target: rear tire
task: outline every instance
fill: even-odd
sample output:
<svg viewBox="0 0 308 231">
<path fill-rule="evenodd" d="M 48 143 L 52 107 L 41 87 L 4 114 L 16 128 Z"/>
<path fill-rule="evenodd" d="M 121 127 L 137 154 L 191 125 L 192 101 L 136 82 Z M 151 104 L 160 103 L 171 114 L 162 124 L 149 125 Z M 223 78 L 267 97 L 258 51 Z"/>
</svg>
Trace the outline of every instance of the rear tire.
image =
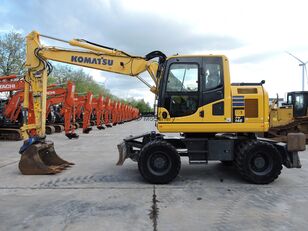
<svg viewBox="0 0 308 231">
<path fill-rule="evenodd" d="M 176 149 L 170 144 L 164 141 L 154 141 L 148 143 L 142 148 L 138 162 L 139 171 L 143 178 L 150 183 L 155 184 L 164 184 L 168 183 L 174 179 L 178 174 L 181 166 L 181 162 L 180 157 Z"/>
<path fill-rule="evenodd" d="M 235 164 L 241 176 L 246 180 L 253 183 L 258 184 L 267 184 L 273 182 L 280 175 L 282 167 L 282 159 L 278 151 L 272 144 L 260 141 L 253 140 L 255 141 L 240 142 L 237 146 L 235 156 Z"/>
</svg>

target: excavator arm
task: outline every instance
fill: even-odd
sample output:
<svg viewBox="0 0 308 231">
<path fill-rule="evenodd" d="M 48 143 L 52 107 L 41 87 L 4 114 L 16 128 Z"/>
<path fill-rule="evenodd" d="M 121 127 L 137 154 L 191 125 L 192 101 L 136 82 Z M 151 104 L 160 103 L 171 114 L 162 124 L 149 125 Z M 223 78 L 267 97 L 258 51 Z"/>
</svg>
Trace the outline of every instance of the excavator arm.
<svg viewBox="0 0 308 231">
<path fill-rule="evenodd" d="M 27 130 L 35 128 L 41 138 L 45 136 L 45 118 L 47 79 L 48 74 L 52 71 L 52 67 L 48 60 L 71 64 L 95 69 L 115 73 L 136 77 L 148 86 L 153 93 L 157 93 L 157 87 L 159 72 L 159 63 L 164 61 L 166 57 L 163 53 L 156 51 L 150 53 L 144 57 L 130 55 L 125 52 L 79 39 L 75 39 L 67 41 L 40 34 L 34 31 L 27 36 L 26 42 L 27 46 L 26 53 L 26 62 L 25 66 L 29 69 L 26 75 L 24 109 L 29 108 L 29 96 L 30 88 L 33 93 L 34 99 L 34 107 L 36 124 L 25 124 L 22 129 L 25 140 L 28 137 Z M 44 37 L 62 42 L 74 47 L 80 48 L 77 50 L 64 48 L 60 48 L 53 46 L 43 46 L 40 41 L 40 37 Z M 144 72 L 148 72 L 154 82 L 154 86 L 152 86 L 138 75 Z M 159 58 L 158 62 L 154 60 L 155 58 Z"/>
<path fill-rule="evenodd" d="M 28 114 L 30 107 L 30 103 L 33 103 L 34 118 L 31 122 L 25 119 L 21 129 L 22 135 L 25 140 L 24 145 L 20 148 L 21 157 L 19 168 L 23 174 L 49 174 L 59 172 L 73 163 L 68 162 L 62 159 L 56 154 L 53 144 L 45 141 L 46 110 L 47 92 L 47 78 L 52 70 L 52 66 L 49 62 L 49 60 L 111 72 L 136 77 L 150 88 L 153 93 L 157 93 L 158 76 L 160 76 L 161 69 L 166 58 L 164 54 L 158 51 L 151 52 L 144 57 L 130 55 L 125 52 L 79 39 L 75 39 L 67 41 L 39 34 L 38 32 L 33 31 L 26 37 L 26 59 L 25 66 L 27 69 L 24 86 L 24 93 L 23 114 Z M 56 40 L 67 44 L 71 48 L 61 48 L 53 46 L 43 46 L 40 41 L 40 37 Z M 148 72 L 154 82 L 154 86 L 152 86 L 139 75 L 144 72 Z M 86 109 L 85 116 L 87 119 L 89 116 Z M 35 136 L 31 131 L 35 130 Z M 158 62 L 154 60 L 158 57 Z M 79 49 L 70 49 L 74 47 Z M 84 123 L 84 132 L 86 123 Z M 89 96 L 88 99 L 93 98 Z"/>
</svg>

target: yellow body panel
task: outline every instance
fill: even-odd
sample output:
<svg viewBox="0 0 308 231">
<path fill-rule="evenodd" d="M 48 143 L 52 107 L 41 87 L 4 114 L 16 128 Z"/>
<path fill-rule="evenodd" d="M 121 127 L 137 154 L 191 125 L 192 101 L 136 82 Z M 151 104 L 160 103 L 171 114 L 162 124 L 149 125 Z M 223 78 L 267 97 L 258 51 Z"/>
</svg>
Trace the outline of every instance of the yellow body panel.
<svg viewBox="0 0 308 231">
<path fill-rule="evenodd" d="M 218 56 L 223 57 L 224 83 L 224 98 L 202 106 L 198 108 L 196 112 L 191 115 L 179 117 L 170 117 L 169 113 L 164 107 L 158 107 L 158 118 L 157 127 L 160 132 L 165 132 L 204 133 L 219 133 L 224 132 L 228 133 L 247 132 L 266 132 L 269 128 L 269 104 L 268 95 L 263 86 L 259 85 L 253 86 L 232 86 L 230 82 L 230 76 L 228 60 L 225 56 Z M 219 103 L 220 102 L 224 102 L 224 115 L 218 116 L 212 113 L 213 104 Z M 245 106 L 235 106 L 233 103 L 233 99 L 239 97 Z M 243 117 L 243 122 L 235 122 L 235 116 Z M 163 112 L 167 113 L 167 119 L 162 118 Z M 204 117 L 200 117 L 200 112 L 204 110 Z M 178 56 L 181 57 L 197 57 L 195 56 Z M 213 57 L 211 54 L 209 57 Z"/>
<path fill-rule="evenodd" d="M 242 123 L 170 123 L 158 122 L 157 127 L 157 128 L 160 132 L 173 133 L 179 133 L 180 131 L 186 133 L 232 133 L 245 132 L 249 133 L 254 132 L 264 132 L 268 131 L 269 127 L 268 123 L 259 124 L 261 123 L 248 123 L 250 124 Z"/>
<path fill-rule="evenodd" d="M 294 121 L 293 114 L 293 108 L 291 107 L 279 107 L 277 108 L 271 108 L 270 113 L 270 127 L 276 127 L 283 126 L 289 124 Z"/>
</svg>

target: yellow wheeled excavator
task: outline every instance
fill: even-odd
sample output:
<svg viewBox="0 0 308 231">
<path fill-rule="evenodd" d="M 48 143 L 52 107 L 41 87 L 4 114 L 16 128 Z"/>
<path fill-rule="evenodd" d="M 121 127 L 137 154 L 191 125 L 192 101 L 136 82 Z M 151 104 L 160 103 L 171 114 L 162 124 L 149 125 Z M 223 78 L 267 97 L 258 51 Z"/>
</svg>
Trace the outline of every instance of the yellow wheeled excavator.
<svg viewBox="0 0 308 231">
<path fill-rule="evenodd" d="M 33 97 L 35 116 L 35 124 L 23 123 L 22 132 L 26 140 L 20 151 L 22 158 L 19 166 L 22 173 L 25 169 L 23 165 L 23 161 L 38 159 L 52 172 L 58 165 L 61 169 L 61 163 L 47 161 L 55 154 L 53 144 L 45 141 L 45 110 L 47 82 L 47 77 L 51 70 L 50 60 L 136 77 L 148 86 L 156 96 L 157 104 L 157 117 L 156 126 L 159 132 L 168 133 L 181 133 L 180 137 L 170 137 L 154 131 L 137 136 L 127 138 L 118 146 L 119 152 L 119 158 L 118 165 L 122 165 L 126 158 L 130 158 L 138 163 L 139 172 L 147 182 L 154 183 L 169 183 L 179 174 L 182 156 L 188 157 L 190 164 L 203 164 L 213 160 L 227 162 L 234 162 L 237 168 L 244 179 L 257 184 L 263 184 L 270 183 L 278 177 L 283 165 L 289 168 L 301 168 L 298 151 L 305 150 L 305 139 L 302 134 L 289 134 L 287 143 L 279 143 L 269 139 L 257 138 L 256 133 L 269 131 L 269 103 L 268 95 L 263 85 L 264 81 L 257 83 L 239 83 L 231 84 L 228 58 L 223 55 L 177 55 L 168 57 L 160 51 L 154 51 L 144 56 L 132 56 L 125 52 L 81 39 L 75 39 L 67 41 L 40 34 L 34 31 L 27 36 L 27 50 L 26 65 L 28 69 L 26 77 L 24 111 L 25 115 L 28 107 L 29 97 Z M 43 46 L 40 42 L 40 36 L 66 43 L 79 49 L 65 49 L 52 46 Z M 154 82 L 153 86 L 139 76 L 144 72 L 148 72 Z M 31 137 L 27 136 L 32 128 L 36 130 L 36 135 Z M 33 164 L 33 169 L 39 172 L 41 166 Z M 68 164 L 63 160 L 64 167 Z"/>
</svg>

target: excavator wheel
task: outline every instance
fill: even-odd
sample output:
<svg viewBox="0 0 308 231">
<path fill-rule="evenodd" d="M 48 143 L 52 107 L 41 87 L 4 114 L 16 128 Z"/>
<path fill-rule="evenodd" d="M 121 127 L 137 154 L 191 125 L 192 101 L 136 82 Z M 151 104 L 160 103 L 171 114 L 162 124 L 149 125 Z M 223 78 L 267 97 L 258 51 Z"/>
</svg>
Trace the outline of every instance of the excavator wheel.
<svg viewBox="0 0 308 231">
<path fill-rule="evenodd" d="M 46 125 L 46 134 L 50 135 L 51 134 L 55 133 L 55 127 L 50 125 Z"/>
<path fill-rule="evenodd" d="M 178 174 L 180 170 L 181 164 L 180 156 L 174 146 L 164 141 L 153 141 L 148 143 L 141 149 L 140 156 L 138 160 L 138 165 L 139 171 L 143 178 L 147 181 L 153 184 L 166 184 L 172 181 Z"/>
<path fill-rule="evenodd" d="M 55 127 L 55 132 L 58 133 L 62 133 L 60 132 L 64 131 L 64 126 L 62 125 L 56 124 L 52 125 Z"/>
<path fill-rule="evenodd" d="M 270 183 L 276 179 L 280 175 L 282 167 L 282 158 L 277 150 L 272 144 L 260 141 L 254 140 L 243 142 L 238 144 L 236 148 L 235 159 L 235 164 L 241 176 L 246 180 L 252 183 L 257 184 L 266 184 Z"/>
<path fill-rule="evenodd" d="M 90 127 L 83 129 L 83 133 L 87 134 L 93 129 Z"/>
<path fill-rule="evenodd" d="M 19 168 L 22 174 L 27 175 L 37 175 L 56 174 L 60 172 L 65 169 L 71 165 L 75 164 L 64 160 L 57 155 L 55 151 L 54 146 L 52 142 L 41 142 L 39 143 L 31 144 L 23 153 L 22 151 L 21 158 L 19 164 Z"/>
<path fill-rule="evenodd" d="M 75 133 L 66 133 L 68 134 L 64 134 L 70 139 L 78 139 L 79 137 L 80 136 Z"/>
</svg>

